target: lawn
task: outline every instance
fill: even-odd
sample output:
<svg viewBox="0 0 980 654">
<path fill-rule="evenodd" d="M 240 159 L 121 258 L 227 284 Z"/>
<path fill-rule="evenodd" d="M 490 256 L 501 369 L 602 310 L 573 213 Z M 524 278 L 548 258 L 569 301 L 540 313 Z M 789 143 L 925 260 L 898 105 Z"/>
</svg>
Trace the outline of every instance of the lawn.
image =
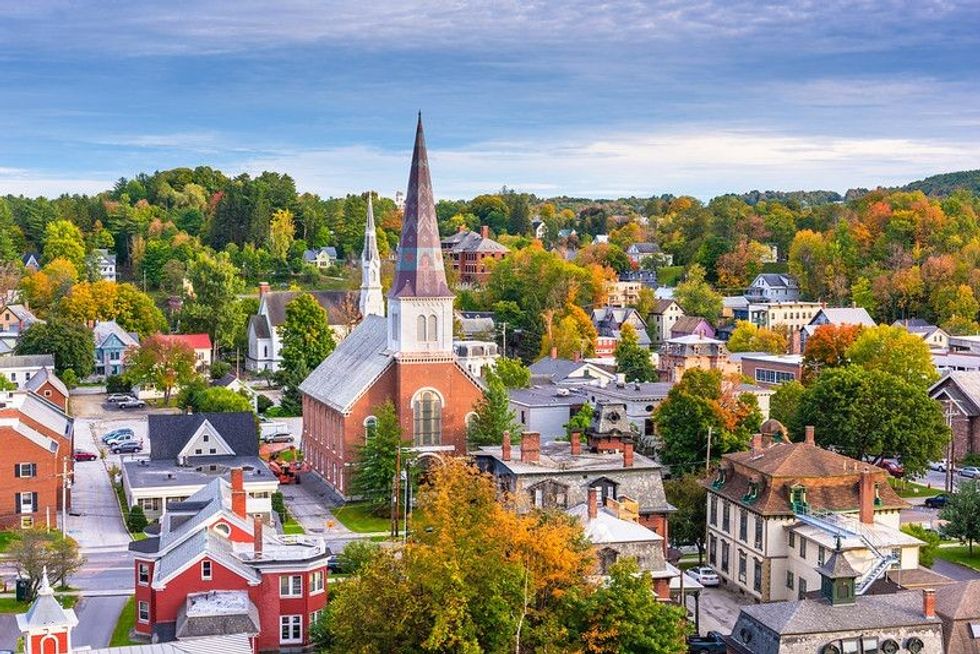
<svg viewBox="0 0 980 654">
<path fill-rule="evenodd" d="M 941 488 L 930 488 L 924 485 L 902 479 L 889 478 L 889 483 L 901 498 L 926 498 L 938 495 L 945 491 Z"/>
<path fill-rule="evenodd" d="M 305 534 L 305 531 L 301 525 L 291 516 L 287 520 L 283 525 L 283 533 L 288 535 L 289 534 Z"/>
<path fill-rule="evenodd" d="M 10 614 L 23 613 L 27 611 L 32 603 L 20 602 L 16 601 L 13 597 L 0 597 L 0 614 Z M 71 608 L 75 606 L 78 601 L 79 597 L 75 595 L 56 595 L 56 596 L 62 606 L 66 608 Z"/>
<path fill-rule="evenodd" d="M 370 512 L 366 503 L 349 503 L 332 511 L 333 515 L 345 526 L 352 531 L 362 533 L 387 532 L 390 528 L 390 517 L 376 515 Z"/>
<path fill-rule="evenodd" d="M 11 544 L 17 537 L 17 532 L 10 530 L 6 530 L 4 531 L 0 531 L 0 552 L 6 552 Z"/>
<path fill-rule="evenodd" d="M 130 634 L 134 627 L 135 623 L 135 597 L 131 596 L 124 606 L 119 616 L 109 644 L 110 647 L 114 647 L 137 644 L 139 643 L 130 639 Z"/>
<path fill-rule="evenodd" d="M 299 450 L 293 449 L 286 449 L 279 452 L 277 458 L 282 461 L 290 463 L 294 461 L 302 461 L 304 455 Z"/>
<path fill-rule="evenodd" d="M 970 555 L 970 549 L 968 545 L 960 545 L 949 547 L 940 547 L 935 549 L 935 556 L 939 558 L 966 566 L 976 570 L 980 571 L 980 544 L 975 543 L 973 549 L 973 556 Z"/>
</svg>

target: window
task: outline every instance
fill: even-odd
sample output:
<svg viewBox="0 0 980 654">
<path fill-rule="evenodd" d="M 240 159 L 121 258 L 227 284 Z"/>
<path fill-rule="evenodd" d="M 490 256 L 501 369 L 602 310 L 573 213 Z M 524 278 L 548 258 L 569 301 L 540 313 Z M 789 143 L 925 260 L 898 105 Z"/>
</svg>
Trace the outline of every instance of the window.
<svg viewBox="0 0 980 654">
<path fill-rule="evenodd" d="M 22 516 L 20 522 L 20 526 L 24 529 L 28 529 L 34 527 L 34 521 L 32 516 Z"/>
<path fill-rule="evenodd" d="M 738 556 L 738 580 L 743 583 L 746 581 L 747 573 L 747 559 L 746 555 L 743 551 L 739 551 Z"/>
<path fill-rule="evenodd" d="M 757 592 L 761 592 L 762 582 L 762 563 L 759 558 L 754 559 L 753 574 L 753 589 Z"/>
<path fill-rule="evenodd" d="M 795 532 L 791 531 L 789 533 L 788 542 L 788 546 L 791 548 L 795 547 Z"/>
<path fill-rule="evenodd" d="M 155 498 L 138 498 L 137 503 L 145 512 L 159 512 L 161 509 L 161 498 L 157 497 Z"/>
<path fill-rule="evenodd" d="M 794 589 L 795 585 L 794 573 L 788 569 L 786 579 L 786 585 L 788 589 Z"/>
<path fill-rule="evenodd" d="M 440 398 L 436 392 L 429 390 L 423 390 L 418 393 L 413 403 L 414 421 L 414 445 L 420 446 L 441 445 L 441 421 L 442 403 Z"/>
<path fill-rule="evenodd" d="M 731 508 L 729 503 L 726 500 L 723 504 L 723 509 L 722 530 L 727 533 L 730 531 L 730 510 Z"/>
<path fill-rule="evenodd" d="M 877 637 L 863 637 L 863 650 L 864 654 L 877 654 L 878 650 L 878 641 Z"/>
<path fill-rule="evenodd" d="M 739 522 L 739 539 L 744 542 L 748 541 L 747 540 L 747 530 L 748 518 L 747 513 L 744 509 L 740 509 Z"/>
<path fill-rule="evenodd" d="M 723 542 L 721 551 L 722 557 L 722 572 L 729 572 L 729 545 L 727 542 Z"/>
<path fill-rule="evenodd" d="M 428 317 L 428 339 L 430 342 L 434 342 L 438 340 L 438 336 L 437 317 L 433 314 Z"/>
<path fill-rule="evenodd" d="M 842 654 L 858 654 L 860 650 L 859 647 L 859 643 L 858 639 L 854 638 L 855 639 L 847 639 L 843 640 L 841 644 L 842 646 L 841 650 Z"/>
<path fill-rule="evenodd" d="M 713 535 L 709 537 L 709 560 L 712 565 L 717 565 L 717 538 Z"/>
<path fill-rule="evenodd" d="M 366 441 L 375 434 L 377 428 L 378 420 L 374 415 L 366 417 L 363 423 L 365 434 L 365 441 Z"/>
<path fill-rule="evenodd" d="M 322 610 L 317 610 L 309 613 L 309 624 L 310 628 L 311 628 L 318 623 L 322 616 Z"/>
<path fill-rule="evenodd" d="M 149 608 L 149 603 L 146 601 L 138 601 L 138 618 L 139 622 L 144 623 L 148 623 L 150 619 Z"/>
<path fill-rule="evenodd" d="M 798 599 L 802 600 L 805 596 L 807 591 L 807 584 L 806 579 L 801 577 L 799 580 L 798 589 Z"/>
<path fill-rule="evenodd" d="M 138 584 L 145 585 L 149 583 L 149 565 L 141 562 L 138 566 Z"/>
<path fill-rule="evenodd" d="M 759 515 L 755 515 L 755 525 L 754 544 L 756 549 L 761 550 L 763 549 L 763 518 Z"/>
<path fill-rule="evenodd" d="M 311 572 L 310 577 L 309 586 L 311 594 L 323 591 L 324 585 L 324 574 L 322 570 Z"/>
<path fill-rule="evenodd" d="M 792 373 L 762 368 L 756 368 L 755 375 L 755 381 L 772 384 L 777 384 L 793 380 L 797 377 Z"/>
<path fill-rule="evenodd" d="M 806 544 L 807 542 L 805 538 L 801 537 L 800 540 L 799 554 L 802 559 L 806 559 L 807 553 L 807 549 Z"/>
<path fill-rule="evenodd" d="M 117 351 L 111 351 L 110 353 L 110 357 L 109 357 L 111 361 L 116 361 L 120 359 L 120 353 Z"/>
<path fill-rule="evenodd" d="M 552 480 L 546 480 L 533 486 L 529 490 L 532 495 L 531 499 L 535 507 L 544 509 L 563 508 L 567 508 L 567 487 Z M 602 504 L 605 504 L 604 499 Z"/>
<path fill-rule="evenodd" d="M 295 643 L 302 643 L 302 615 L 284 615 L 280 617 L 280 641 L 282 644 Z"/>
<path fill-rule="evenodd" d="M 15 465 L 15 478 L 31 478 L 36 477 L 36 463 L 19 463 Z"/>
<path fill-rule="evenodd" d="M 419 315 L 417 318 L 417 340 L 420 342 L 427 342 L 427 325 L 425 316 Z"/>
<path fill-rule="evenodd" d="M 302 595 L 302 575 L 282 575 L 280 578 L 280 597 L 297 597 Z"/>
<path fill-rule="evenodd" d="M 17 507 L 17 512 L 23 514 L 29 514 L 38 511 L 37 492 L 22 492 L 15 494 L 15 496 Z"/>
<path fill-rule="evenodd" d="M 599 552 L 599 557 L 601 574 L 605 575 L 609 574 L 610 569 L 617 560 L 618 558 L 618 552 L 610 548 L 605 548 Z"/>
<path fill-rule="evenodd" d="M 205 560 L 201 562 L 201 580 L 212 580 L 212 562 L 209 560 Z"/>
<path fill-rule="evenodd" d="M 710 517 L 710 523 L 715 526 L 717 526 L 717 497 L 713 495 L 709 499 Z"/>
<path fill-rule="evenodd" d="M 817 561 L 818 565 L 823 565 L 825 561 L 825 548 L 819 545 L 817 555 Z"/>
</svg>

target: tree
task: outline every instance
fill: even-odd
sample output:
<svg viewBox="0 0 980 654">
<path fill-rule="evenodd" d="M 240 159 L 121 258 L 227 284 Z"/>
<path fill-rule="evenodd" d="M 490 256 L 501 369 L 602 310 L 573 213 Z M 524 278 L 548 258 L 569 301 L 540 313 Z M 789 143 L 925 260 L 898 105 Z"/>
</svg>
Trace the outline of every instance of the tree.
<svg viewBox="0 0 980 654">
<path fill-rule="evenodd" d="M 285 262 L 286 258 L 294 239 L 295 229 L 292 212 L 284 209 L 279 209 L 273 213 L 269 227 L 268 248 L 273 257 L 281 262 Z"/>
<path fill-rule="evenodd" d="M 126 522 L 127 528 L 130 533 L 137 534 L 141 533 L 147 528 L 148 522 L 142 507 L 138 504 L 131 506 Z"/>
<path fill-rule="evenodd" d="M 403 462 L 408 455 L 408 441 L 403 440 L 402 431 L 393 403 L 388 400 L 374 411 L 375 424 L 366 427 L 364 444 L 358 449 L 357 460 L 351 481 L 353 492 L 367 502 L 373 510 L 380 511 L 390 504 L 393 480 L 396 473 L 396 461 L 398 449 L 403 447 Z"/>
<path fill-rule="evenodd" d="M 920 524 L 911 523 L 901 525 L 901 531 L 925 543 L 925 545 L 919 548 L 919 565 L 923 567 L 931 568 L 934 562 L 936 552 L 943 538 L 935 531 L 926 528 Z"/>
<path fill-rule="evenodd" d="M 182 313 L 182 319 L 209 333 L 216 352 L 220 346 L 233 347 L 241 318 L 240 314 L 242 306 L 237 295 L 244 289 L 236 267 L 230 262 L 227 254 L 221 253 L 214 255 L 201 253 L 191 265 L 188 274 L 189 280 L 193 289 L 193 298 L 185 304 Z"/>
<path fill-rule="evenodd" d="M 939 377 L 932 360 L 931 354 L 928 346 L 922 338 L 898 326 L 879 325 L 864 329 L 847 349 L 845 355 L 851 363 L 862 366 L 870 370 L 878 370 L 892 374 L 909 381 L 927 387 L 936 381 Z"/>
<path fill-rule="evenodd" d="M 248 398 L 230 389 L 223 387 L 196 387 L 192 384 L 184 388 L 190 393 L 181 393 L 178 404 L 193 409 L 195 413 L 214 412 L 252 412 L 252 405 Z M 187 400 L 182 400 L 185 396 Z"/>
<path fill-rule="evenodd" d="M 706 491 L 701 479 L 695 474 L 686 474 L 665 479 L 663 484 L 668 502 L 678 510 L 670 517 L 670 535 L 673 542 L 679 545 L 693 544 L 698 548 L 699 562 L 703 562 L 705 532 L 706 534 L 706 506 L 707 502 Z"/>
<path fill-rule="evenodd" d="M 519 359 L 507 357 L 501 357 L 495 362 L 494 371 L 496 375 L 507 389 L 520 388 L 525 388 L 530 387 L 531 373 L 528 367 Z"/>
<path fill-rule="evenodd" d="M 118 283 L 106 280 L 99 280 L 95 282 L 82 282 L 74 285 L 59 306 L 59 313 L 72 321 L 81 322 L 116 320 L 124 330 L 138 333 L 143 337 L 165 329 L 167 324 L 162 312 L 154 303 L 150 296 L 128 283 Z"/>
<path fill-rule="evenodd" d="M 81 230 L 69 220 L 57 220 L 50 223 L 45 227 L 43 257 L 47 263 L 59 258 L 65 259 L 74 265 L 76 270 L 83 269 L 85 262 L 85 249 L 84 240 Z"/>
<path fill-rule="evenodd" d="M 573 433 L 584 434 L 591 424 L 594 414 L 594 409 L 592 405 L 588 404 L 583 404 L 579 410 L 570 419 L 564 426 L 567 438 L 571 440 Z"/>
<path fill-rule="evenodd" d="M 798 282 L 802 297 L 811 300 L 816 300 L 824 295 L 826 288 L 826 269 L 829 258 L 827 250 L 827 245 L 822 234 L 806 229 L 796 233 L 790 246 L 789 253 L 789 272 Z"/>
<path fill-rule="evenodd" d="M 380 551 L 380 547 L 377 543 L 366 540 L 354 540 L 346 545 L 338 556 L 341 570 L 348 574 L 355 574 L 368 564 L 373 561 Z"/>
<path fill-rule="evenodd" d="M 770 400 L 770 417 L 780 422 L 788 428 L 794 424 L 805 389 L 801 382 L 793 379 L 782 383 L 778 386 Z"/>
<path fill-rule="evenodd" d="M 653 365 L 649 350 L 639 344 L 635 328 L 630 323 L 624 323 L 620 330 L 620 339 L 614 350 L 614 355 L 617 367 L 617 372 L 625 375 L 626 380 L 630 382 L 645 382 L 657 379 L 657 372 Z"/>
<path fill-rule="evenodd" d="M 58 318 L 54 318 L 45 323 L 38 322 L 31 325 L 20 335 L 15 350 L 16 354 L 50 354 L 54 356 L 56 374 L 62 377 L 67 370 L 71 369 L 80 380 L 93 374 L 95 365 L 94 342 L 91 330 L 81 324 L 74 323 Z"/>
<path fill-rule="evenodd" d="M 727 343 L 728 349 L 732 352 L 767 352 L 775 354 L 784 354 L 788 347 L 788 339 L 784 333 L 765 327 L 760 327 L 748 321 L 738 321 Z"/>
<path fill-rule="evenodd" d="M 941 457 L 950 436 L 940 404 L 929 396 L 924 386 L 877 369 L 867 369 L 854 364 L 825 370 L 803 394 L 797 417 L 792 429 L 798 435 L 806 424 L 814 426 L 818 443 L 823 446 L 832 446 L 847 456 L 860 460 L 870 456 L 879 460 L 886 456 L 899 456 L 908 475 L 924 472 L 929 462 Z"/>
<path fill-rule="evenodd" d="M 500 444 L 504 432 L 508 431 L 515 435 L 520 432 L 521 428 L 514 413 L 509 406 L 509 399 L 507 388 L 500 377 L 493 370 L 488 370 L 485 376 L 486 386 L 482 396 L 477 402 L 474 408 L 475 414 L 467 428 L 467 439 L 469 443 L 476 446 Z"/>
<path fill-rule="evenodd" d="M 715 323 L 721 316 L 723 306 L 721 295 L 714 291 L 705 279 L 706 273 L 702 266 L 695 264 L 687 272 L 686 279 L 675 288 L 674 299 L 687 315 L 702 316 L 711 323 Z"/>
<path fill-rule="evenodd" d="M 169 404 L 171 393 L 175 387 L 183 386 L 197 376 L 195 351 L 186 343 L 160 334 L 156 334 L 144 340 L 139 348 L 134 348 L 126 354 L 126 377 L 133 384 L 148 384 L 162 391 L 164 395 L 164 404 Z"/>
<path fill-rule="evenodd" d="M 49 578 L 54 579 L 57 585 L 63 585 L 66 579 L 83 565 L 84 561 L 79 552 L 77 543 L 58 532 L 50 532 L 40 528 L 20 530 L 8 549 L 8 557 L 15 565 L 19 574 L 28 579 L 28 601 L 32 601 L 36 596 L 45 568 L 49 573 Z"/>
<path fill-rule="evenodd" d="M 550 310 L 545 314 L 545 334 L 541 341 L 541 350 L 538 357 L 550 355 L 552 348 L 556 349 L 558 357 L 571 359 L 582 355 L 589 356 L 594 355 L 597 339 L 597 331 L 591 320 L 579 306 L 571 304 L 567 304 L 561 317 L 556 317 L 554 312 Z"/>
<path fill-rule="evenodd" d="M 285 322 L 278 328 L 282 345 L 281 354 L 283 368 L 288 370 L 303 364 L 307 370 L 313 370 L 333 351 L 336 345 L 326 312 L 310 293 L 301 293 L 285 305 Z"/>
<path fill-rule="evenodd" d="M 974 542 L 980 540 L 980 484 L 975 480 L 960 483 L 956 493 L 949 496 L 947 503 L 941 511 L 939 517 L 947 522 L 945 529 L 946 535 L 968 543 L 970 553 L 972 557 Z"/>
<path fill-rule="evenodd" d="M 826 324 L 817 327 L 814 332 L 807 340 L 803 354 L 804 380 L 808 381 L 826 368 L 841 366 L 848 362 L 847 351 L 863 328 L 859 325 L 844 325 Z"/>
</svg>

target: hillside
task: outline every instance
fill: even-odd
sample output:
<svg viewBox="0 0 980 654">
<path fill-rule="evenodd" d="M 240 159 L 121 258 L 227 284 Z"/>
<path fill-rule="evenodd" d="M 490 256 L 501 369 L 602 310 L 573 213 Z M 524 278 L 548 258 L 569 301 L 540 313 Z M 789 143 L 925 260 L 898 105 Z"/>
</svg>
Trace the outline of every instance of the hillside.
<svg viewBox="0 0 980 654">
<path fill-rule="evenodd" d="M 959 189 L 965 189 L 975 193 L 980 192 L 980 169 L 976 170 L 962 171 L 934 175 L 921 180 L 912 182 L 903 187 L 902 190 L 911 191 L 919 190 L 930 196 L 946 196 Z"/>
</svg>

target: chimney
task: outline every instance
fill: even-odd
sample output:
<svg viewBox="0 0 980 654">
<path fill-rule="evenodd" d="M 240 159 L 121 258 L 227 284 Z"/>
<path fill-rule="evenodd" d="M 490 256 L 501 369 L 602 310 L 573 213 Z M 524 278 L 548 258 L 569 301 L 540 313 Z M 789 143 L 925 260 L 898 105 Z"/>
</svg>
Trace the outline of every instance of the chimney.
<svg viewBox="0 0 980 654">
<path fill-rule="evenodd" d="M 581 353 L 580 351 L 576 351 L 573 356 L 573 360 L 578 363 L 581 359 Z"/>
<path fill-rule="evenodd" d="M 811 425 L 806 425 L 805 428 L 805 435 L 804 442 L 809 445 L 815 445 L 815 428 Z"/>
<path fill-rule="evenodd" d="M 254 555 L 256 559 L 261 558 L 263 551 L 263 543 L 264 525 L 262 520 L 258 515 L 254 519 L 253 535 L 254 541 Z"/>
<path fill-rule="evenodd" d="M 522 434 L 521 447 L 521 463 L 538 463 L 540 452 L 540 433 L 536 432 L 526 432 Z"/>
<path fill-rule="evenodd" d="M 551 359 L 557 359 L 558 355 L 558 352 L 557 347 L 553 346 L 551 349 L 550 353 Z"/>
<path fill-rule="evenodd" d="M 503 433 L 502 446 L 502 461 L 511 461 L 511 436 L 509 430 L 505 430 Z"/>
<path fill-rule="evenodd" d="M 464 233 L 468 231 L 468 227 L 467 229 L 466 225 L 460 225 L 458 229 L 458 233 Z"/>
<path fill-rule="evenodd" d="M 930 619 L 936 617 L 935 606 L 935 589 L 928 588 L 923 590 L 923 615 L 926 619 Z"/>
<path fill-rule="evenodd" d="M 489 229 L 488 225 L 482 225 L 481 228 L 481 235 L 483 239 L 489 238 Z"/>
<path fill-rule="evenodd" d="M 595 487 L 591 487 L 588 491 L 588 518 L 592 520 L 597 518 L 598 510 L 598 499 L 599 489 Z"/>
<path fill-rule="evenodd" d="M 763 450 L 763 437 L 761 433 L 753 434 L 751 442 L 751 448 L 752 452 L 756 454 L 760 454 Z"/>
<path fill-rule="evenodd" d="M 264 295 L 270 291 L 270 286 L 268 282 L 260 282 L 258 288 L 258 293 L 260 301 Z"/>
<path fill-rule="evenodd" d="M 573 431 L 571 435 L 570 443 L 571 447 L 570 450 L 573 456 L 577 456 L 581 454 L 581 433 L 577 431 Z"/>
<path fill-rule="evenodd" d="M 623 442 L 623 463 L 624 467 L 629 468 L 633 467 L 634 459 L 634 446 L 632 442 Z"/>
<path fill-rule="evenodd" d="M 241 467 L 231 468 L 231 488 L 232 512 L 242 518 L 247 518 L 246 503 L 246 495 L 243 483 L 243 470 Z"/>
<path fill-rule="evenodd" d="M 869 525 L 874 524 L 875 484 L 872 473 L 869 469 L 865 469 L 860 472 L 859 491 L 859 518 L 861 523 Z"/>
</svg>

